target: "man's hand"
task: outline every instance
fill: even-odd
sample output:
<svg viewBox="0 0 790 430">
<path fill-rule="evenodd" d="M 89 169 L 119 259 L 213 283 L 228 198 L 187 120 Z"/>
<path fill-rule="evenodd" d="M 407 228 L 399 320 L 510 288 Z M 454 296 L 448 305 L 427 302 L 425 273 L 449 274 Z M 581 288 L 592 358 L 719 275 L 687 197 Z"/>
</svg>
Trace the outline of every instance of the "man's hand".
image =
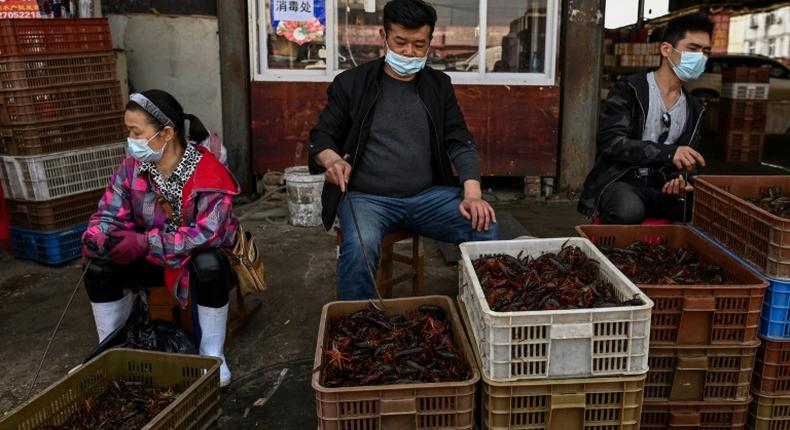
<svg viewBox="0 0 790 430">
<path fill-rule="evenodd" d="M 459 207 L 459 211 L 466 219 L 471 220 L 472 228 L 478 231 L 489 230 L 491 224 L 496 222 L 495 212 L 489 203 L 482 199 L 482 193 L 480 189 L 480 182 L 473 180 L 468 180 L 464 182 L 464 198 Z"/>
<path fill-rule="evenodd" d="M 348 184 L 351 174 L 352 166 L 331 149 L 327 149 L 316 155 L 316 161 L 326 169 L 326 180 L 331 183 L 336 185 L 340 188 L 342 192 L 346 192 Z"/>
<path fill-rule="evenodd" d="M 693 171 L 697 164 L 705 167 L 705 161 L 701 154 L 689 146 L 679 146 L 674 155 L 672 162 L 678 170 L 682 170 Z"/>
<path fill-rule="evenodd" d="M 665 183 L 662 191 L 666 194 L 678 197 L 682 197 L 685 193 L 690 192 L 694 190 L 693 186 L 687 183 L 683 177 L 679 177 Z"/>
</svg>

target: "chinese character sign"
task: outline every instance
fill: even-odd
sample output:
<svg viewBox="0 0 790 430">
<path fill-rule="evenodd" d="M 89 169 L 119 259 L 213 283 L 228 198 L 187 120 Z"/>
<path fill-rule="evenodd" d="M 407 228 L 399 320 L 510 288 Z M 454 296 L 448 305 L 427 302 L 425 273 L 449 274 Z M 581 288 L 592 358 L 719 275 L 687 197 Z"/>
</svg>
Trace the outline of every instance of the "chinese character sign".
<svg viewBox="0 0 790 430">
<path fill-rule="evenodd" d="M 271 0 L 272 26 L 276 30 L 276 34 L 284 37 L 290 41 L 301 45 L 323 37 L 325 32 L 326 19 L 325 12 L 325 0 Z"/>
<path fill-rule="evenodd" d="M 271 0 L 272 14 L 273 22 L 285 21 L 310 22 L 317 18 L 322 19 L 324 17 L 317 14 L 317 8 L 320 9 L 321 15 L 323 15 L 323 0 Z"/>
</svg>

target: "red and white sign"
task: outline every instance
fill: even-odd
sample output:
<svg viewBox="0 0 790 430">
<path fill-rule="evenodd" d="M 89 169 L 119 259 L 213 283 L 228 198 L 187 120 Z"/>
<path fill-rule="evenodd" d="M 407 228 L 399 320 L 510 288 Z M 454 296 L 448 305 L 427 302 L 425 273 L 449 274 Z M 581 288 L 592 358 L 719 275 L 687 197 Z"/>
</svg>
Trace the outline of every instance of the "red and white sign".
<svg viewBox="0 0 790 430">
<path fill-rule="evenodd" d="M 0 0 L 0 19 L 15 18 L 38 18 L 40 17 L 38 5 L 36 0 Z"/>
</svg>

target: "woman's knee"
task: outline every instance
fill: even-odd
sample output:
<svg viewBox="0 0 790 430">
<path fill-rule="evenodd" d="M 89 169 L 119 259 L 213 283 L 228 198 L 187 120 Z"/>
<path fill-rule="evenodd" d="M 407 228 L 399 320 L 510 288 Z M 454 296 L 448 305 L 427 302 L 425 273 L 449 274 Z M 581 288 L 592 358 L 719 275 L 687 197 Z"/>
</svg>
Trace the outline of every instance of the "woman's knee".
<svg viewBox="0 0 790 430">
<path fill-rule="evenodd" d="M 84 285 L 90 301 L 96 303 L 104 303 L 113 302 L 119 300 L 123 297 L 123 292 L 121 286 L 116 282 L 114 282 L 114 265 L 108 261 L 101 261 L 94 258 L 91 262 L 85 274 Z"/>
<path fill-rule="evenodd" d="M 221 307 L 228 303 L 230 285 L 230 269 L 228 261 L 224 251 L 217 249 L 199 251 L 193 255 L 190 264 L 190 268 L 194 290 L 198 304 L 202 306 L 211 307 Z"/>
</svg>

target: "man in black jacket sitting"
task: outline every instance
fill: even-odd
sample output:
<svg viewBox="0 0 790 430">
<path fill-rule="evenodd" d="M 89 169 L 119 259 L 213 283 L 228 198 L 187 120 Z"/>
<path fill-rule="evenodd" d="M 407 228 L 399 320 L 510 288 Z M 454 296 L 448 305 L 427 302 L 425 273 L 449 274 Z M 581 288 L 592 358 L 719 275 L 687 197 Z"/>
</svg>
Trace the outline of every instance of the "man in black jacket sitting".
<svg viewBox="0 0 790 430">
<path fill-rule="evenodd" d="M 375 272 L 383 236 L 396 230 L 405 229 L 436 240 L 452 243 L 496 239 L 498 234 L 494 209 L 482 198 L 479 161 L 474 141 L 465 124 L 449 76 L 425 66 L 436 20 L 436 10 L 422 0 L 393 0 L 386 4 L 383 13 L 382 41 L 386 49 L 386 57 L 338 74 L 328 90 L 328 102 L 310 136 L 310 168 L 315 173 L 326 172 L 326 182 L 322 195 L 324 227 L 330 229 L 337 213 L 344 236 L 340 251 L 338 274 L 338 293 L 341 300 L 369 299 L 375 295 L 362 253 L 363 245 Z M 355 212 L 363 243 L 359 241 L 351 212 L 351 205 Z M 454 178 L 453 165 L 458 173 L 459 179 Z"/>
<path fill-rule="evenodd" d="M 691 204 L 688 200 L 693 187 L 685 180 L 692 178 L 698 165 L 705 166 L 705 160 L 699 152 L 700 138 L 700 126 L 703 110 L 701 103 L 683 88 L 683 83 L 695 80 L 703 73 L 711 47 L 712 22 L 704 15 L 687 15 L 671 20 L 664 31 L 660 48 L 663 64 L 654 72 L 632 75 L 614 84 L 602 109 L 598 131 L 596 164 L 586 179 L 577 210 L 588 216 L 599 216 L 603 224 L 639 224 L 647 217 L 668 219 L 672 221 L 686 221 L 690 215 Z"/>
</svg>

